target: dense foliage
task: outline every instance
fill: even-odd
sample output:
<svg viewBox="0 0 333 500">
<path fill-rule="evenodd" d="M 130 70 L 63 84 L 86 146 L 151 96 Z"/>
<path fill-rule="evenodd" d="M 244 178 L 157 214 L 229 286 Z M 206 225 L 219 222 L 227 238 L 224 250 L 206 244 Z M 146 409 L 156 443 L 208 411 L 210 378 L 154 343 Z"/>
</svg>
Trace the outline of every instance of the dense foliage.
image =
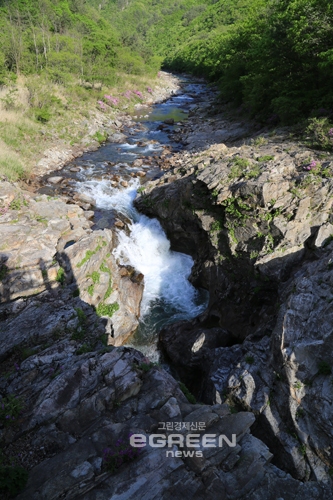
<svg viewBox="0 0 333 500">
<path fill-rule="evenodd" d="M 202 75 L 220 85 L 222 97 L 245 109 L 252 115 L 273 123 L 281 122 L 286 123 L 310 116 L 331 116 L 333 107 L 333 92 L 330 83 L 333 71 L 333 7 L 330 0 L 91 0 L 0 0 L 0 81 L 7 73 L 45 73 L 55 82 L 65 82 L 74 77 L 90 81 L 99 81 L 112 84 L 115 71 L 137 74 L 156 72 L 163 58 L 165 68 Z"/>
<path fill-rule="evenodd" d="M 331 83 L 333 64 L 333 13 L 332 4 L 327 0 L 281 0 L 271 2 L 258 14 L 249 18 L 234 29 L 221 45 L 221 63 L 219 69 L 220 84 L 225 96 L 245 105 L 253 114 L 269 117 L 272 122 L 280 120 L 287 123 L 311 115 L 331 115 L 333 111 L 333 95 Z"/>
<path fill-rule="evenodd" d="M 124 71 L 128 73 L 141 74 L 151 71 L 156 73 L 158 69 L 158 64 L 149 58 L 143 59 L 138 52 L 129 49 L 122 45 L 112 24 L 90 3 L 83 0 L 22 0 L 6 1 L 0 0 L 0 79 L 4 82 L 5 77 L 9 74 L 46 74 L 54 83 L 65 83 L 78 78 L 87 81 L 96 81 L 113 84 L 115 70 Z"/>
<path fill-rule="evenodd" d="M 141 52 L 163 56 L 165 67 L 173 70 L 190 72 L 219 82 L 223 98 L 241 106 L 252 114 L 274 123 L 280 121 L 287 123 L 309 116 L 331 115 L 333 111 L 333 95 L 331 83 L 333 68 L 333 6 L 330 0 L 164 0 L 158 2 L 154 0 L 118 0 L 118 3 L 106 2 L 101 7 L 106 17 L 112 18 L 122 42 L 132 48 L 139 48 Z"/>
</svg>

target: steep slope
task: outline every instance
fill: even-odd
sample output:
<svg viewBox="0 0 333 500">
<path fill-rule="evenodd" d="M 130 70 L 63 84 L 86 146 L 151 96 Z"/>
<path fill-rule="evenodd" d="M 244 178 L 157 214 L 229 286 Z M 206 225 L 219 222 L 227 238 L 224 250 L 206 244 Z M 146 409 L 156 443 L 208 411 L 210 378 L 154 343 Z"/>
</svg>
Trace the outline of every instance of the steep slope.
<svg viewBox="0 0 333 500">
<path fill-rule="evenodd" d="M 274 463 L 303 481 L 314 477 L 320 481 L 331 481 L 332 467 L 331 441 L 332 437 L 332 322 L 330 285 L 332 276 L 332 156 L 320 154 L 290 140 L 284 130 L 250 139 L 244 138 L 245 130 L 236 123 L 226 131 L 227 122 L 219 123 L 219 118 L 203 121 L 198 110 L 183 137 L 190 151 L 180 154 L 171 160 L 172 169 L 159 180 L 149 183 L 137 203 L 138 208 L 149 215 L 158 217 L 176 250 L 191 254 L 195 260 L 191 280 L 210 291 L 210 302 L 207 312 L 192 322 L 183 322 L 164 329 L 160 335 L 161 346 L 191 391 L 208 403 L 231 401 L 239 409 L 253 411 L 257 417 L 256 435 L 264 440 L 274 454 Z M 229 147 L 219 141 L 228 135 Z M 232 141 L 244 144 L 232 147 Z"/>
</svg>

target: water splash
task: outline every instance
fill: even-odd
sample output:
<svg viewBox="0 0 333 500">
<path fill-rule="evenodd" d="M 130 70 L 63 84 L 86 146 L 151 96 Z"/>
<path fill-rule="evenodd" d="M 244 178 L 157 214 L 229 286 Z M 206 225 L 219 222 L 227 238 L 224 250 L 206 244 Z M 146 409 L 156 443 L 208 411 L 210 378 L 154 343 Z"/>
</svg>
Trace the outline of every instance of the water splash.
<svg viewBox="0 0 333 500">
<path fill-rule="evenodd" d="M 110 210 L 114 210 L 133 220 L 129 225 L 129 233 L 118 231 L 118 246 L 112 253 L 124 264 L 130 264 L 144 275 L 144 291 L 141 306 L 141 324 L 134 343 L 135 347 L 143 351 L 152 359 L 156 361 L 158 356 L 156 348 L 156 336 L 161 328 L 168 323 L 184 319 L 189 319 L 196 316 L 202 312 L 206 306 L 207 297 L 197 291 L 188 280 L 193 264 L 193 260 L 190 256 L 170 250 L 170 243 L 157 219 L 151 219 L 139 213 L 133 206 L 139 184 L 139 180 L 133 180 L 128 188 L 121 190 L 112 187 L 108 181 L 87 181 L 79 186 L 81 191 L 94 196 L 98 207 Z"/>
</svg>

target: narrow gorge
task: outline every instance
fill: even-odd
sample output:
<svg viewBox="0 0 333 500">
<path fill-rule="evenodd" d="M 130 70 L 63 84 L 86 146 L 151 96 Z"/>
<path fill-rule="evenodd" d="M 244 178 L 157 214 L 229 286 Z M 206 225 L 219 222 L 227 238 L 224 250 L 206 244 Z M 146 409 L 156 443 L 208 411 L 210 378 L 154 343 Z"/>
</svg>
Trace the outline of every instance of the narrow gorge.
<svg viewBox="0 0 333 500">
<path fill-rule="evenodd" d="M 47 155 L 36 167 L 36 176 L 27 183 L 0 182 L 0 346 L 1 368 L 0 432 L 4 461 L 15 465 L 17 486 L 28 471 L 25 489 L 4 487 L 6 498 L 45 500 L 68 499 L 101 500 L 156 499 L 234 500 L 238 499 L 331 500 L 333 468 L 333 345 L 332 272 L 333 266 L 332 155 L 308 147 L 291 135 L 288 127 L 271 128 L 230 114 L 229 107 L 216 103 L 217 90 L 202 80 L 161 72 L 161 91 L 150 89 L 151 101 L 136 105 L 135 114 L 120 113 L 116 120 L 107 118 L 90 133 L 103 132 L 105 141 L 97 150 L 65 155 L 62 163 Z M 137 451 L 129 446 L 131 434 L 169 436 L 179 431 L 187 443 L 158 447 L 151 442 Z M 193 449 L 186 438 L 200 429 L 200 435 L 224 435 L 233 446 L 202 446 Z"/>
</svg>

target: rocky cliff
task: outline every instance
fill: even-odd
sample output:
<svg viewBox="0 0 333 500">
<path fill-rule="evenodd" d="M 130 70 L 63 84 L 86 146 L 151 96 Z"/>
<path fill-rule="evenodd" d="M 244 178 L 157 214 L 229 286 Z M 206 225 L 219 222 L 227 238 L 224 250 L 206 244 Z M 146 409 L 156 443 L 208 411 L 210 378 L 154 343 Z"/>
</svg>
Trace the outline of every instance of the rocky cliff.
<svg viewBox="0 0 333 500">
<path fill-rule="evenodd" d="M 333 163 L 330 155 L 313 151 L 290 139 L 285 131 L 261 134 L 251 139 L 244 138 L 244 130 L 238 127 L 226 138 L 228 146 L 217 141 L 208 148 L 203 144 L 216 133 L 215 126 L 206 124 L 199 143 L 193 141 L 201 132 L 197 125 L 183 134 L 189 150 L 173 158 L 173 168 L 160 179 L 149 183 L 136 203 L 138 208 L 150 216 L 157 216 L 176 250 L 191 254 L 195 260 L 190 280 L 210 291 L 210 302 L 207 312 L 192 322 L 173 325 L 161 332 L 160 343 L 165 352 L 191 390 L 206 403 L 231 402 L 238 410 L 252 411 L 257 418 L 252 431 L 265 442 L 274 454 L 274 463 L 301 480 L 313 479 L 330 483 L 333 470 L 332 439 L 333 385 L 332 328 L 330 283 L 332 279 L 332 223 Z"/>
<path fill-rule="evenodd" d="M 256 418 L 252 411 L 236 412 L 230 404 L 190 404 L 176 380 L 161 367 L 154 365 L 139 352 L 125 347 L 115 347 L 136 327 L 142 291 L 142 278 L 132 268 L 117 266 L 112 257 L 114 235 L 111 230 L 90 231 L 89 212 L 61 200 L 33 195 L 11 184 L 2 183 L 3 212 L 0 225 L 2 240 L 1 289 L 2 293 L 1 316 L 0 432 L 1 446 L 0 485 L 3 499 L 16 496 L 22 483 L 23 468 L 29 472 L 27 486 L 16 498 L 24 500 L 81 499 L 161 499 L 192 497 L 200 500 L 252 498 L 265 499 L 272 488 L 283 498 L 331 499 L 329 487 L 311 482 L 303 484 L 270 463 L 273 456 L 267 446 L 249 431 Z M 171 435 L 176 432 L 170 428 L 164 431 L 159 427 L 166 424 L 181 427 L 181 433 L 185 438 L 199 427 L 202 434 L 224 435 L 231 443 L 233 434 L 237 440 L 232 444 L 214 448 L 200 447 L 201 456 L 194 455 L 193 449 L 174 445 L 163 449 L 146 446 L 137 454 L 129 445 L 130 433 Z"/>
</svg>

